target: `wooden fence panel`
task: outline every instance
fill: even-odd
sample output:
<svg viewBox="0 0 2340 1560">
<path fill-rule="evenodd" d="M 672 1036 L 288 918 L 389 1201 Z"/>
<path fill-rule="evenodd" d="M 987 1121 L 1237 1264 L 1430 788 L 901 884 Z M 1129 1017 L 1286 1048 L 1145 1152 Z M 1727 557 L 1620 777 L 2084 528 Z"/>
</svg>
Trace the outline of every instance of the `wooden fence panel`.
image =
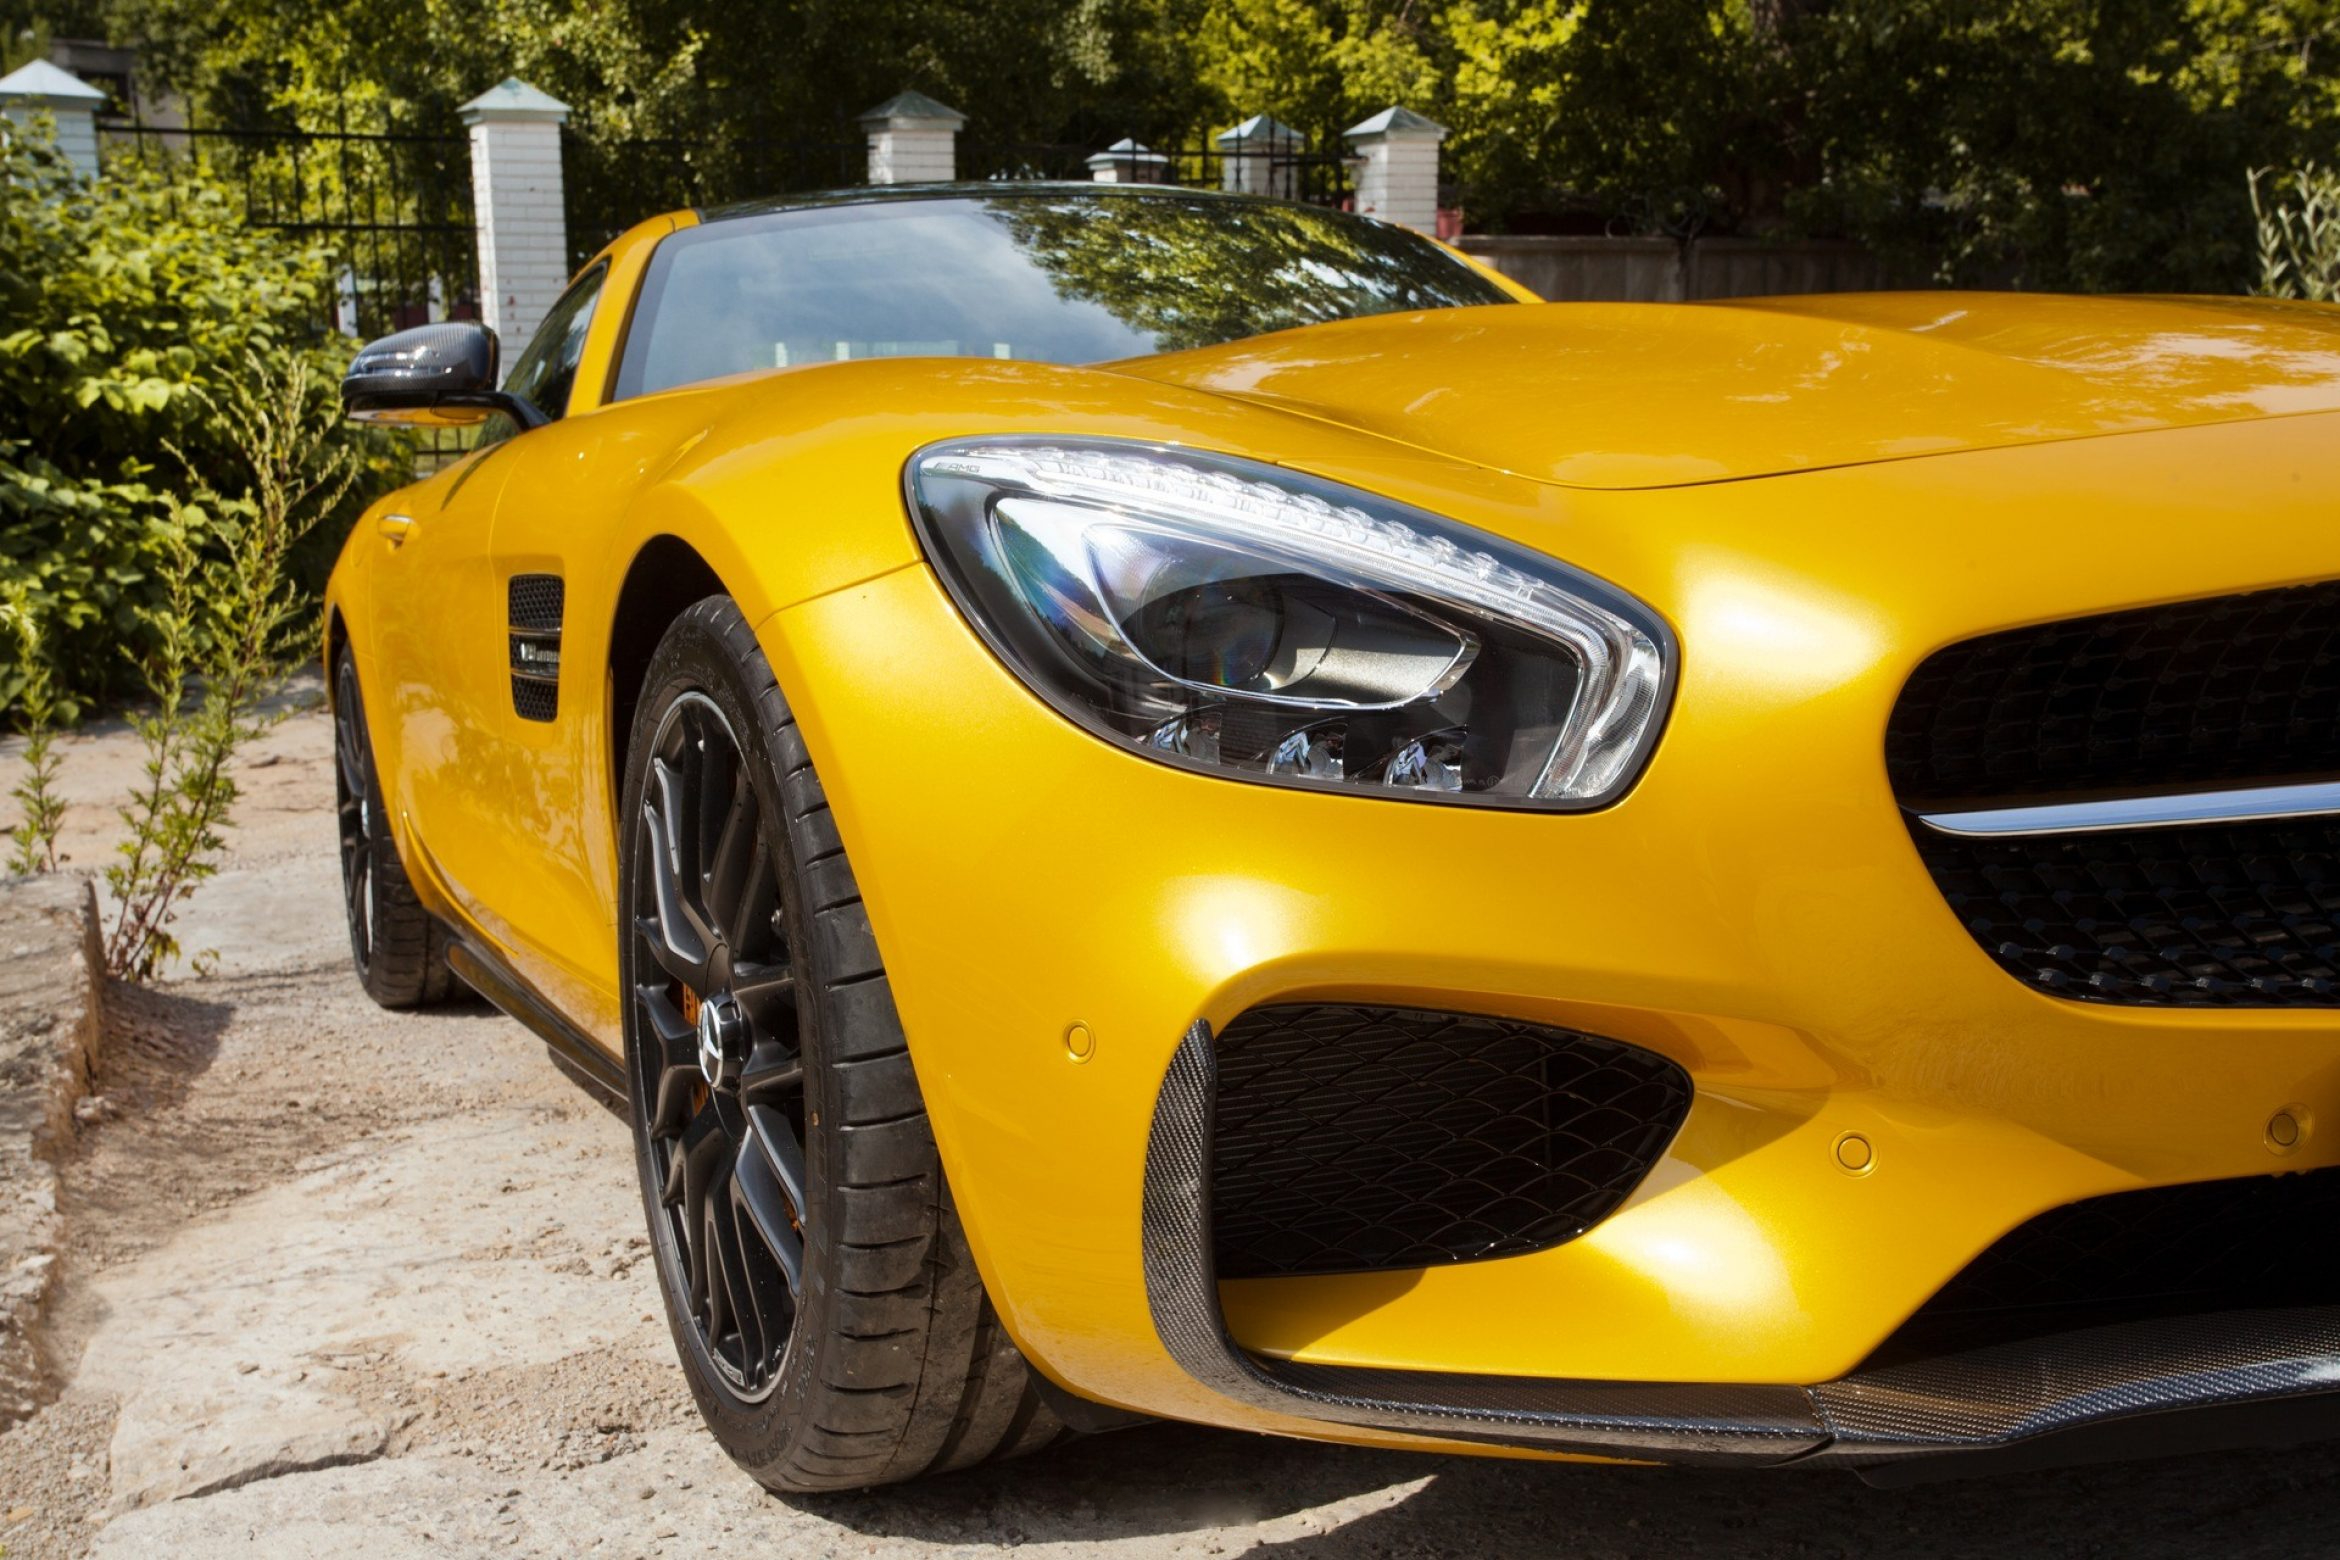
<svg viewBox="0 0 2340 1560">
<path fill-rule="evenodd" d="M 1683 244 L 1661 237 L 1542 236 L 1465 236 L 1457 241 L 1460 248 L 1550 301 L 1670 302 L 1750 296 L 1873 290 L 1892 285 L 1880 260 L 1858 246 L 1839 243 L 1771 243 L 1750 239 L 1708 238 Z"/>
</svg>

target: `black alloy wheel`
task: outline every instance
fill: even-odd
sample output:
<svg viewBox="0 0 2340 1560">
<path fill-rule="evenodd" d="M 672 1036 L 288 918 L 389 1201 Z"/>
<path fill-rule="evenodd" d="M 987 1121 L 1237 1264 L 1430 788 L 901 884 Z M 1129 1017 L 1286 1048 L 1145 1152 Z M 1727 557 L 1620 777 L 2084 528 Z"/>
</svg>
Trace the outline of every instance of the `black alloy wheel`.
<svg viewBox="0 0 2340 1560">
<path fill-rule="evenodd" d="M 706 695 L 685 693 L 667 706 L 651 741 L 637 830 L 632 926 L 638 1034 L 632 1084 L 646 1105 L 651 1157 L 674 1247 L 682 1254 L 688 1310 L 710 1358 L 735 1396 L 752 1403 L 770 1394 L 798 1311 L 804 1264 L 804 1064 L 798 1041 L 793 977 L 767 823 L 739 742 L 721 711 Z"/>
<path fill-rule="evenodd" d="M 421 905 L 405 872 L 390 830 L 352 652 L 345 645 L 336 653 L 334 669 L 335 777 L 340 860 L 354 969 L 370 997 L 385 1008 L 410 1008 L 447 1000 L 462 988 L 446 962 L 446 931 Z"/>
<path fill-rule="evenodd" d="M 849 1489 L 942 1472 L 1039 1448 L 1063 1432 L 987 1299 L 949 1193 L 883 960 L 817 772 L 755 635 L 727 596 L 694 604 L 665 631 L 646 672 L 630 733 L 621 803 L 620 974 L 637 1164 L 666 1315 L 696 1404 L 724 1450 L 768 1488 L 791 1492 Z"/>
</svg>

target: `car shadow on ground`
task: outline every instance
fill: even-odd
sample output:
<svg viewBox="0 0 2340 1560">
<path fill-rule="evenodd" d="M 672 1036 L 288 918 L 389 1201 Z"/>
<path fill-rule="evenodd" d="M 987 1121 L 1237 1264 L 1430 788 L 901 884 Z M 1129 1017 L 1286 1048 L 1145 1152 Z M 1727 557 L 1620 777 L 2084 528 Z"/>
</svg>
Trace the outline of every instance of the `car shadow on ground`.
<svg viewBox="0 0 2340 1560">
<path fill-rule="evenodd" d="M 867 1494 L 802 1502 L 808 1510 L 871 1537 L 908 1537 L 930 1542 L 1095 1543 L 1273 1523 L 1245 1553 L 1285 1560 L 1378 1560 L 1394 1556 L 1733 1557 L 1837 1555 L 2313 1556 L 2340 1553 L 2340 1446 L 2213 1455 L 1877 1490 L 1845 1472 L 1683 1470 L 1592 1466 L 1357 1450 L 1161 1424 L 1090 1439 L 998 1468 Z"/>
</svg>

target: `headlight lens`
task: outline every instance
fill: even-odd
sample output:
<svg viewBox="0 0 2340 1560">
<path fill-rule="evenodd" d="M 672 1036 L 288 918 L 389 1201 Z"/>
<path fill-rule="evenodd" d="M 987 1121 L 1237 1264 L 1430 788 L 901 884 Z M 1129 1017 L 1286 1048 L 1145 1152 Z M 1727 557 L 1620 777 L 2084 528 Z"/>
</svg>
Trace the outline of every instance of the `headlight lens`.
<svg viewBox="0 0 2340 1560">
<path fill-rule="evenodd" d="M 1414 509 L 1277 467 L 1131 442 L 992 439 L 950 441 L 920 451 L 908 468 L 912 505 L 930 555 L 956 600 L 998 655 L 1046 700 L 1077 722 L 1150 756 L 1235 777 L 1412 798 L 1577 810 L 1611 802 L 1630 784 L 1661 727 L 1672 676 L 1671 638 L 1653 612 L 1609 586 L 1531 551 Z"/>
</svg>

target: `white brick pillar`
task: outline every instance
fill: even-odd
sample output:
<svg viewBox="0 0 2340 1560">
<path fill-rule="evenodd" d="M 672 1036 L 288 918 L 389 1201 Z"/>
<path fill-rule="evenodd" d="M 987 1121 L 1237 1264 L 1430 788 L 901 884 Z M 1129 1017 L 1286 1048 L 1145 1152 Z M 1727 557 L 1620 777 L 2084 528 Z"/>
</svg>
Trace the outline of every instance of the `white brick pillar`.
<svg viewBox="0 0 2340 1560">
<path fill-rule="evenodd" d="M 1222 188 L 1227 191 L 1292 199 L 1298 197 L 1297 169 L 1287 160 L 1297 154 L 1304 140 L 1299 132 L 1262 113 L 1213 138 L 1222 158 Z"/>
<path fill-rule="evenodd" d="M 1124 138 L 1102 152 L 1085 159 L 1094 183 L 1142 183 L 1157 184 L 1167 182 L 1168 156 L 1154 151 L 1130 138 Z"/>
<path fill-rule="evenodd" d="M 478 244 L 480 294 L 485 321 L 501 338 L 501 365 L 507 372 L 564 288 L 569 276 L 561 156 L 561 128 L 571 112 L 566 105 L 512 77 L 457 110 L 469 130 Z"/>
<path fill-rule="evenodd" d="M 99 153 L 95 114 L 106 99 L 106 93 L 46 60 L 35 60 L 0 79 L 0 114 L 21 126 L 29 126 L 35 115 L 45 110 L 53 117 L 56 149 L 81 176 L 94 179 L 99 173 Z"/>
<path fill-rule="evenodd" d="M 1436 236 L 1439 184 L 1439 149 L 1448 129 L 1406 108 L 1393 105 L 1343 133 L 1357 157 L 1355 209 L 1360 213 Z"/>
<path fill-rule="evenodd" d="M 868 182 L 877 185 L 952 181 L 956 178 L 956 136 L 967 120 L 962 114 L 916 91 L 905 91 L 857 117 L 868 135 Z"/>
</svg>

